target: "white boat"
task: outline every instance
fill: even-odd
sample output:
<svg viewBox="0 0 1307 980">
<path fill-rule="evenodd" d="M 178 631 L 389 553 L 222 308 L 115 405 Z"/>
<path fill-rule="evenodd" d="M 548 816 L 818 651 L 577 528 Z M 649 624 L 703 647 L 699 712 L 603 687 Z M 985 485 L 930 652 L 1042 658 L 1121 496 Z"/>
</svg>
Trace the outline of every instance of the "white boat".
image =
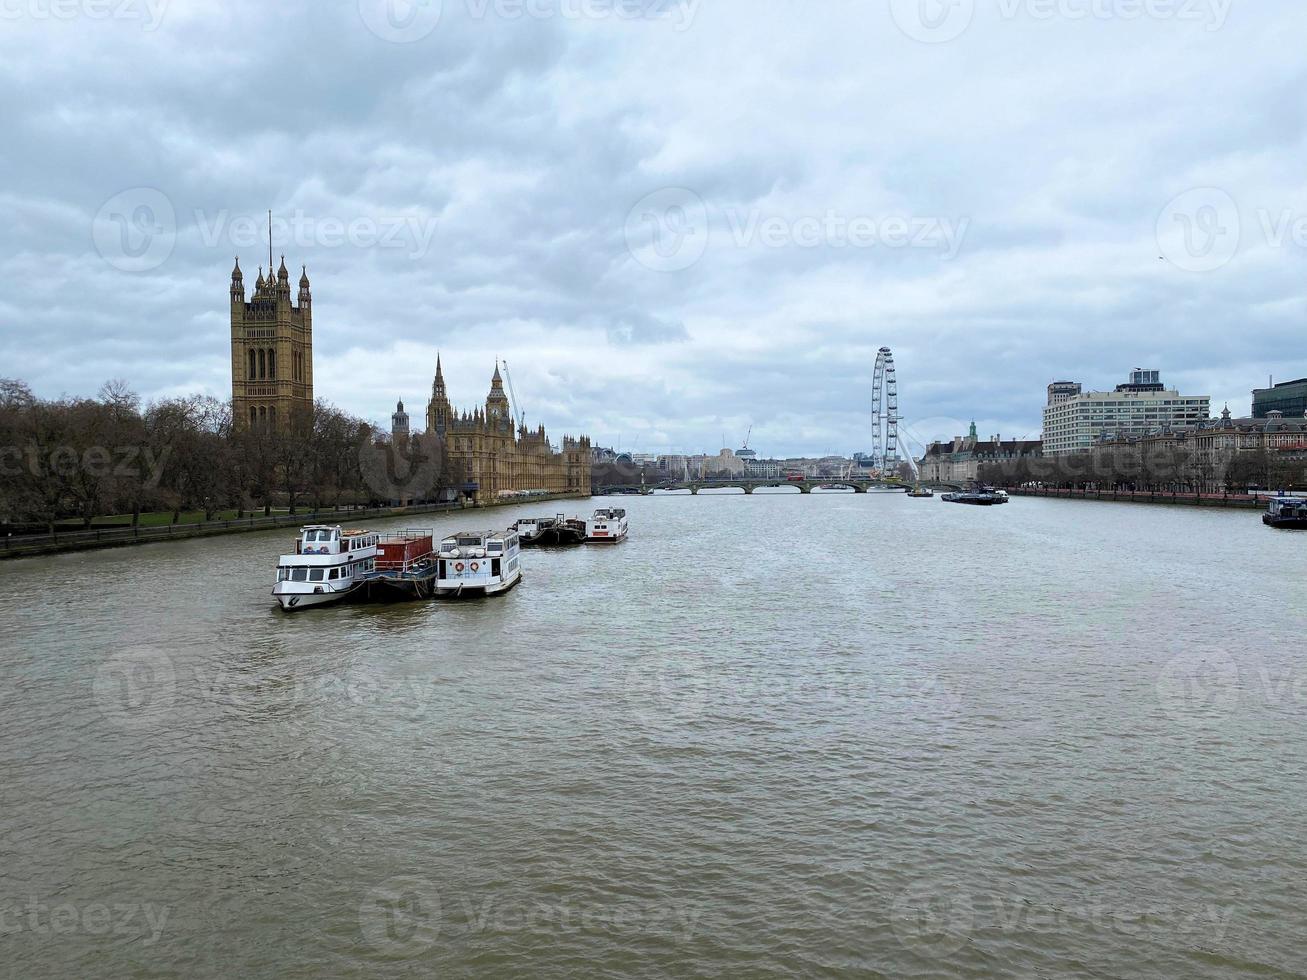
<svg viewBox="0 0 1307 980">
<path fill-rule="evenodd" d="M 618 543 L 626 538 L 629 528 L 626 510 L 618 508 L 596 509 L 592 518 L 587 522 L 586 541 L 590 543 Z"/>
<path fill-rule="evenodd" d="M 283 610 L 292 611 L 342 601 L 360 590 L 376 565 L 378 534 L 365 530 L 344 530 L 339 526 L 312 525 L 302 528 L 294 554 L 281 555 L 278 562 L 276 583 L 272 593 Z"/>
<path fill-rule="evenodd" d="M 515 530 L 501 532 L 489 531 L 482 532 L 466 531 L 442 539 L 438 555 L 436 591 L 437 596 L 474 595 L 492 595 L 506 592 L 521 580 L 519 535 Z"/>
</svg>

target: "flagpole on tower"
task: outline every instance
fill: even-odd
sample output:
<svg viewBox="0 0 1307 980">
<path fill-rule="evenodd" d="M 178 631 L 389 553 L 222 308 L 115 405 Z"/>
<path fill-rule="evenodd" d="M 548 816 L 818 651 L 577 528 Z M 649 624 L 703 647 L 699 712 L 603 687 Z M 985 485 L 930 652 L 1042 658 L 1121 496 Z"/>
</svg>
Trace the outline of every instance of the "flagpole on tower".
<svg viewBox="0 0 1307 980">
<path fill-rule="evenodd" d="M 269 266 L 270 274 L 273 267 L 273 254 L 272 231 L 272 211 L 269 209 L 268 216 L 268 230 L 269 252 Z"/>
</svg>

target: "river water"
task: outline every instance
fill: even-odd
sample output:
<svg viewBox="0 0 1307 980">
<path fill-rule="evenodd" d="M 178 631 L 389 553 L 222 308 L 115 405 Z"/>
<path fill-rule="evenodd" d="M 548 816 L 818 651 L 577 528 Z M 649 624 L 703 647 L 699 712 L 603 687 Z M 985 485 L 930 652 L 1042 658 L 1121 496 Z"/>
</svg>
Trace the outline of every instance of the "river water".
<svg viewBox="0 0 1307 980">
<path fill-rule="evenodd" d="M 633 533 L 623 546 L 525 554 L 523 585 L 498 600 L 327 608 L 286 617 L 270 603 L 271 569 L 291 536 L 269 532 L 0 564 L 4 686 L 0 690 L 0 973 L 15 976 L 470 976 L 503 977 L 816 976 L 1267 977 L 1307 972 L 1307 674 L 1303 665 L 1307 536 L 1264 529 L 1255 513 L 1032 499 L 984 510 L 895 495 L 763 493 L 625 498 Z M 502 526 L 527 510 L 498 510 L 374 526 Z M 589 511 L 587 500 L 533 510 Z"/>
</svg>

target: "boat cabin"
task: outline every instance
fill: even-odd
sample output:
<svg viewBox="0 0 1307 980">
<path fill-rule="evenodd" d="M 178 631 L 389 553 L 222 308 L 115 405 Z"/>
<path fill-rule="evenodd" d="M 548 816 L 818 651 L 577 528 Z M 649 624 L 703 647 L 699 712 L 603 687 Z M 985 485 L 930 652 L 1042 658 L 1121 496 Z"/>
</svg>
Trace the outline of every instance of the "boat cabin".
<svg viewBox="0 0 1307 980">
<path fill-rule="evenodd" d="M 520 575 L 519 536 L 516 531 L 509 530 L 501 532 L 489 531 L 482 532 L 465 531 L 443 538 L 438 553 L 438 589 L 444 591 L 465 589 L 490 591 L 512 585 Z"/>
<path fill-rule="evenodd" d="M 369 548 L 375 548 L 378 542 L 378 535 L 374 532 L 359 530 L 344 530 L 339 526 L 309 526 L 302 529 L 300 537 L 297 541 L 296 555 L 343 555 Z"/>
</svg>

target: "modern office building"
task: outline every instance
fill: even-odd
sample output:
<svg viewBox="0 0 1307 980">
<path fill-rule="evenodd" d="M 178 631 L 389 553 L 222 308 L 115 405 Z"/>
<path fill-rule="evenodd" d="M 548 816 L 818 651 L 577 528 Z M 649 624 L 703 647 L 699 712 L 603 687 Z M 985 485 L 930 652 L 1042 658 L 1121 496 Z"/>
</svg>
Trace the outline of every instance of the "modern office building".
<svg viewBox="0 0 1307 980">
<path fill-rule="evenodd" d="M 1051 456 L 1088 450 L 1101 441 L 1142 435 L 1169 426 L 1191 426 L 1210 418 L 1210 396 L 1187 396 L 1164 386 L 1157 370 L 1137 369 L 1131 372 L 1129 380 L 1111 392 L 1083 392 L 1079 384 L 1072 382 L 1056 382 L 1048 387 L 1048 401 L 1044 410 L 1042 449 L 1044 455 Z"/>
<path fill-rule="evenodd" d="M 1266 419 L 1272 411 L 1279 411 L 1282 417 L 1295 419 L 1307 416 L 1307 378 L 1274 385 L 1270 388 L 1253 390 L 1252 418 L 1257 419 Z"/>
</svg>

